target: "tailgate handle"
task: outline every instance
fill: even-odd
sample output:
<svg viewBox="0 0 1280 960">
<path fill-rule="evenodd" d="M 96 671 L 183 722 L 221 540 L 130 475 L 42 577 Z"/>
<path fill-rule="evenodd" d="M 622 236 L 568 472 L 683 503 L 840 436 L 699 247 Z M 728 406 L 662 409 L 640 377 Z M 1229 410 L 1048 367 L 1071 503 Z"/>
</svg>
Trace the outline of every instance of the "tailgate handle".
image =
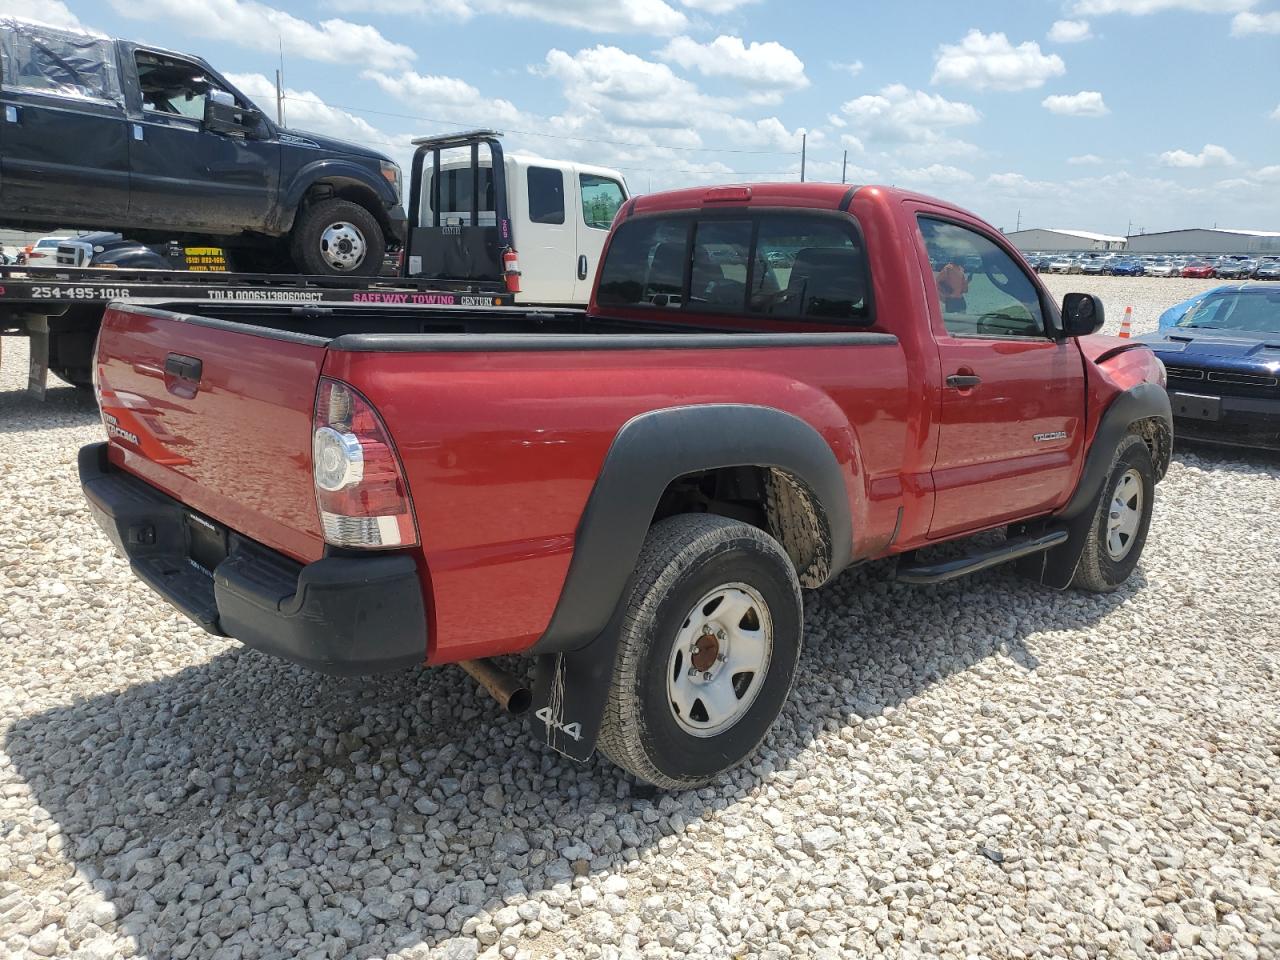
<svg viewBox="0 0 1280 960">
<path fill-rule="evenodd" d="M 199 383 L 202 373 L 202 361 L 198 358 L 169 353 L 165 361 L 165 373 L 169 376 L 193 383 Z"/>
</svg>

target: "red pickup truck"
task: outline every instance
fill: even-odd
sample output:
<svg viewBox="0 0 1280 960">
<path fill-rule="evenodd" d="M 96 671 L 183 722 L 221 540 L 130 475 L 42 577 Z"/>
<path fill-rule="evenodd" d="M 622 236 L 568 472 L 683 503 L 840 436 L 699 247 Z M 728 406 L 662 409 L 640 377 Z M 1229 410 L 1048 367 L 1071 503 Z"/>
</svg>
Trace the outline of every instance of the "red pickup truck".
<svg viewBox="0 0 1280 960">
<path fill-rule="evenodd" d="M 534 728 L 554 749 L 583 760 L 597 747 L 639 778 L 671 788 L 701 784 L 753 753 L 785 702 L 802 648 L 802 594 L 861 561 L 897 555 L 898 579 L 929 584 L 1009 561 L 1047 587 L 1113 590 L 1134 570 L 1146 540 L 1155 486 L 1169 464 L 1173 430 L 1161 363 L 1143 345 L 1097 335 L 1103 305 L 1089 295 L 1070 294 L 1059 309 L 1002 234 L 967 212 L 931 198 L 880 187 L 781 184 L 687 190 L 632 199 L 618 212 L 587 311 L 246 304 L 116 305 L 105 316 L 94 374 L 108 441 L 81 450 L 81 483 L 95 517 L 143 580 L 207 630 L 327 673 L 357 674 L 457 661 L 515 706 L 529 702 L 489 658 L 508 653 L 535 657 Z M 930 558 L 931 546 L 1003 528 L 1005 540 L 991 538 Z"/>
</svg>

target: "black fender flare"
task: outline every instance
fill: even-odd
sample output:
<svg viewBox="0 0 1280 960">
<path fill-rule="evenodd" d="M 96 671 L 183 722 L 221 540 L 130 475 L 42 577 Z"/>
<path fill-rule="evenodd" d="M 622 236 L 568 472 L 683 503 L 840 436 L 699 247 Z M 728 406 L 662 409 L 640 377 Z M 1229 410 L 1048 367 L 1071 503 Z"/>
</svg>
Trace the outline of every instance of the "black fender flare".
<svg viewBox="0 0 1280 960">
<path fill-rule="evenodd" d="M 355 182 L 369 189 L 378 199 L 383 211 L 372 211 L 380 221 L 387 218 L 386 209 L 397 204 L 394 188 L 387 181 L 353 160 L 331 157 L 314 161 L 304 166 L 295 173 L 281 193 L 276 213 L 280 233 L 285 234 L 291 230 L 299 208 L 308 190 L 319 181 L 334 179 Z"/>
<path fill-rule="evenodd" d="M 1155 419 L 1163 421 L 1171 439 L 1173 428 L 1171 405 L 1166 390 L 1157 384 L 1145 381 L 1117 395 L 1102 415 L 1076 488 L 1066 507 L 1047 522 L 1053 526 L 1067 529 L 1069 536 L 1066 543 L 1020 562 L 1020 571 L 1048 586 L 1062 590 L 1069 585 L 1078 566 L 1095 512 L 1096 505 L 1110 472 L 1116 449 L 1123 438 L 1132 431 L 1135 423 Z"/>
<path fill-rule="evenodd" d="M 534 727 L 550 746 L 573 759 L 586 760 L 593 751 L 614 667 L 621 601 L 663 491 L 673 480 L 693 472 L 733 466 L 757 466 L 781 469 L 805 485 L 824 514 L 829 534 L 829 579 L 851 563 L 852 527 L 849 496 L 843 471 L 830 444 L 806 421 L 774 408 L 734 403 L 665 408 L 638 415 L 622 427 L 609 449 L 578 526 L 572 560 L 560 598 L 544 635 L 526 652 L 538 656 L 533 701 Z"/>
</svg>

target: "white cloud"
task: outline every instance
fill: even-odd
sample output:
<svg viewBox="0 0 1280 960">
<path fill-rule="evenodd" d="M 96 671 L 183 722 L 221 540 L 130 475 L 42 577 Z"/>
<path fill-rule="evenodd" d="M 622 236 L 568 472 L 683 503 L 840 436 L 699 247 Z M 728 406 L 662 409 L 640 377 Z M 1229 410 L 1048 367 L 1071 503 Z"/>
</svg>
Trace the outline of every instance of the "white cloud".
<svg viewBox="0 0 1280 960">
<path fill-rule="evenodd" d="M 940 185 L 951 185 L 970 182 L 974 179 L 973 175 L 967 171 L 953 166 L 934 163 L 926 167 L 899 169 L 894 172 L 895 182 L 912 183 L 922 183 Z"/>
<path fill-rule="evenodd" d="M 319 95 L 309 90 L 297 90 L 285 87 L 285 117 L 288 128 L 307 130 L 364 145 L 386 152 L 409 150 L 411 137 L 407 135 L 397 137 L 385 133 L 358 116 L 325 103 Z M 276 90 L 274 80 L 260 73 L 246 74 L 228 74 L 227 79 L 272 118 L 276 116 Z"/>
<path fill-rule="evenodd" d="M 20 0 L 0 0 L 0 17 L 9 17 L 39 23 L 58 28 L 74 30 L 88 30 L 78 17 L 60 0 L 42 0 L 38 5 Z"/>
<path fill-rule="evenodd" d="M 364 0 L 359 7 L 362 11 L 402 15 L 409 14 L 436 19 L 443 15 L 457 20 L 466 20 L 479 15 L 491 15 L 536 20 L 601 33 L 649 33 L 659 35 L 672 35 L 689 28 L 688 18 L 664 0 L 614 0 L 605 4 L 597 0 Z M 742 3 L 756 0 L 703 0 L 721 6 L 724 10 L 713 10 L 705 5 L 700 7 L 708 12 L 723 12 Z M 350 5 L 344 0 L 324 0 L 324 5 L 331 9 L 346 10 Z M 685 6 L 698 8 L 698 3 L 683 0 Z"/>
<path fill-rule="evenodd" d="M 1106 105 L 1100 92 L 1096 91 L 1083 91 L 1070 95 L 1052 95 L 1045 98 L 1041 105 L 1054 114 L 1074 116 L 1093 117 L 1105 116 L 1110 112 Z"/>
<path fill-rule="evenodd" d="M 1049 197 L 1062 192 L 1063 185 L 1047 181 L 1034 180 L 1015 172 L 989 174 L 984 182 L 984 186 L 1010 195 L 1019 196 Z"/>
<path fill-rule="evenodd" d="M 1128 14 L 1140 16 L 1174 10 L 1207 13 L 1232 13 L 1251 8 L 1257 0 L 1077 0 L 1072 8 L 1074 13 L 1084 15 Z"/>
<path fill-rule="evenodd" d="M 1181 149 L 1163 152 L 1159 157 L 1160 163 L 1165 166 L 1177 168 L 1200 168 L 1218 166 L 1230 166 L 1239 163 L 1226 148 L 1213 144 L 1206 144 L 1198 154 L 1193 154 Z"/>
<path fill-rule="evenodd" d="M 1280 11 L 1259 14 L 1248 12 L 1239 13 L 1233 18 L 1231 32 L 1235 36 L 1242 36 L 1252 34 L 1280 34 Z"/>
<path fill-rule="evenodd" d="M 878 94 L 862 96 L 846 102 L 841 109 L 864 141 L 890 144 L 922 144 L 936 149 L 947 141 L 945 131 L 978 123 L 981 114 L 971 105 L 895 84 L 883 88 Z"/>
<path fill-rule="evenodd" d="M 522 123 L 523 113 L 508 100 L 483 95 L 477 88 L 458 78 L 434 75 L 422 75 L 411 70 L 394 76 L 378 71 L 365 71 L 361 76 L 372 81 L 387 94 L 404 102 L 432 117 L 473 126 L 508 126 Z"/>
<path fill-rule="evenodd" d="M 856 77 L 862 73 L 864 69 L 864 63 L 860 60 L 855 60 L 851 62 L 847 62 L 829 61 L 828 66 L 833 70 L 843 72 L 852 77 Z"/>
<path fill-rule="evenodd" d="M 985 34 L 972 28 L 958 44 L 944 44 L 939 48 L 932 83 L 951 83 L 979 90 L 999 90 L 1012 91 L 1041 87 L 1048 79 L 1065 74 L 1065 64 L 1057 54 L 1044 55 L 1037 42 L 1027 41 L 1015 47 L 1004 33 Z"/>
<path fill-rule="evenodd" d="M 1084 155 L 1072 156 L 1066 161 L 1069 165 L 1078 166 L 1100 165 L 1105 162 L 1103 158 L 1094 154 L 1082 154 Z"/>
<path fill-rule="evenodd" d="M 722 14 L 730 12 L 741 6 L 753 3 L 760 2 L 760 0 L 680 0 L 683 6 L 711 14 Z"/>
<path fill-rule="evenodd" d="M 1259 181 L 1280 183 L 1280 165 L 1272 165 L 1263 167 L 1254 172 L 1253 177 Z"/>
<path fill-rule="evenodd" d="M 312 23 L 253 0 L 203 0 L 195 4 L 186 0 L 154 0 L 141 4 L 131 0 L 110 0 L 113 10 L 128 18 L 162 22 L 206 39 L 217 39 L 273 54 L 282 46 L 286 55 L 312 60 L 386 68 L 403 65 L 413 60 L 416 54 L 410 47 L 391 41 L 373 27 L 336 19 Z"/>
<path fill-rule="evenodd" d="M 1278 105 L 1274 111 L 1270 114 L 1270 118 L 1274 120 L 1280 120 L 1280 105 Z"/>
<path fill-rule="evenodd" d="M 1080 42 L 1092 38 L 1089 21 L 1083 20 L 1058 20 L 1052 26 L 1047 35 L 1049 41 L 1062 44 Z"/>
<path fill-rule="evenodd" d="M 800 90 L 810 85 L 803 62 L 792 50 L 774 41 L 745 43 L 741 38 L 723 35 L 708 43 L 699 43 L 686 36 L 675 37 L 657 54 L 661 59 L 678 64 L 688 70 L 695 70 L 705 76 L 725 78 L 779 97 L 784 93 Z"/>
<path fill-rule="evenodd" d="M 860 154 L 865 152 L 865 145 L 861 139 L 851 134 L 843 134 L 839 139 L 840 144 L 846 148 Z"/>
</svg>

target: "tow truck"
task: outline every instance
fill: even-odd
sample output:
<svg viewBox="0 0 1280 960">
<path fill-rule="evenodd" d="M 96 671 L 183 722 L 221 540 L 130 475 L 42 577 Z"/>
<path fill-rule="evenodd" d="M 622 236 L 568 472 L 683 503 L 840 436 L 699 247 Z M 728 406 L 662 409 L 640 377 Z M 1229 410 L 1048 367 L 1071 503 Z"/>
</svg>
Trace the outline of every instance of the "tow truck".
<svg viewBox="0 0 1280 960">
<path fill-rule="evenodd" d="M 484 129 L 416 139 L 411 171 L 406 245 L 388 277 L 314 276 L 157 268 L 154 249 L 138 245 L 139 257 L 132 265 L 126 257 L 98 267 L 82 252 L 54 267 L 0 266 L 0 336 L 25 336 L 31 340 L 28 392 L 43 398 L 49 371 L 76 387 L 90 388 L 93 345 L 108 305 L 127 301 L 294 304 L 301 318 L 327 304 L 482 307 L 513 306 L 579 307 L 585 305 L 614 213 L 629 196 L 624 179 L 615 170 L 576 163 L 506 155 L 499 131 Z M 522 273 L 517 243 L 526 251 L 528 269 Z"/>
</svg>

